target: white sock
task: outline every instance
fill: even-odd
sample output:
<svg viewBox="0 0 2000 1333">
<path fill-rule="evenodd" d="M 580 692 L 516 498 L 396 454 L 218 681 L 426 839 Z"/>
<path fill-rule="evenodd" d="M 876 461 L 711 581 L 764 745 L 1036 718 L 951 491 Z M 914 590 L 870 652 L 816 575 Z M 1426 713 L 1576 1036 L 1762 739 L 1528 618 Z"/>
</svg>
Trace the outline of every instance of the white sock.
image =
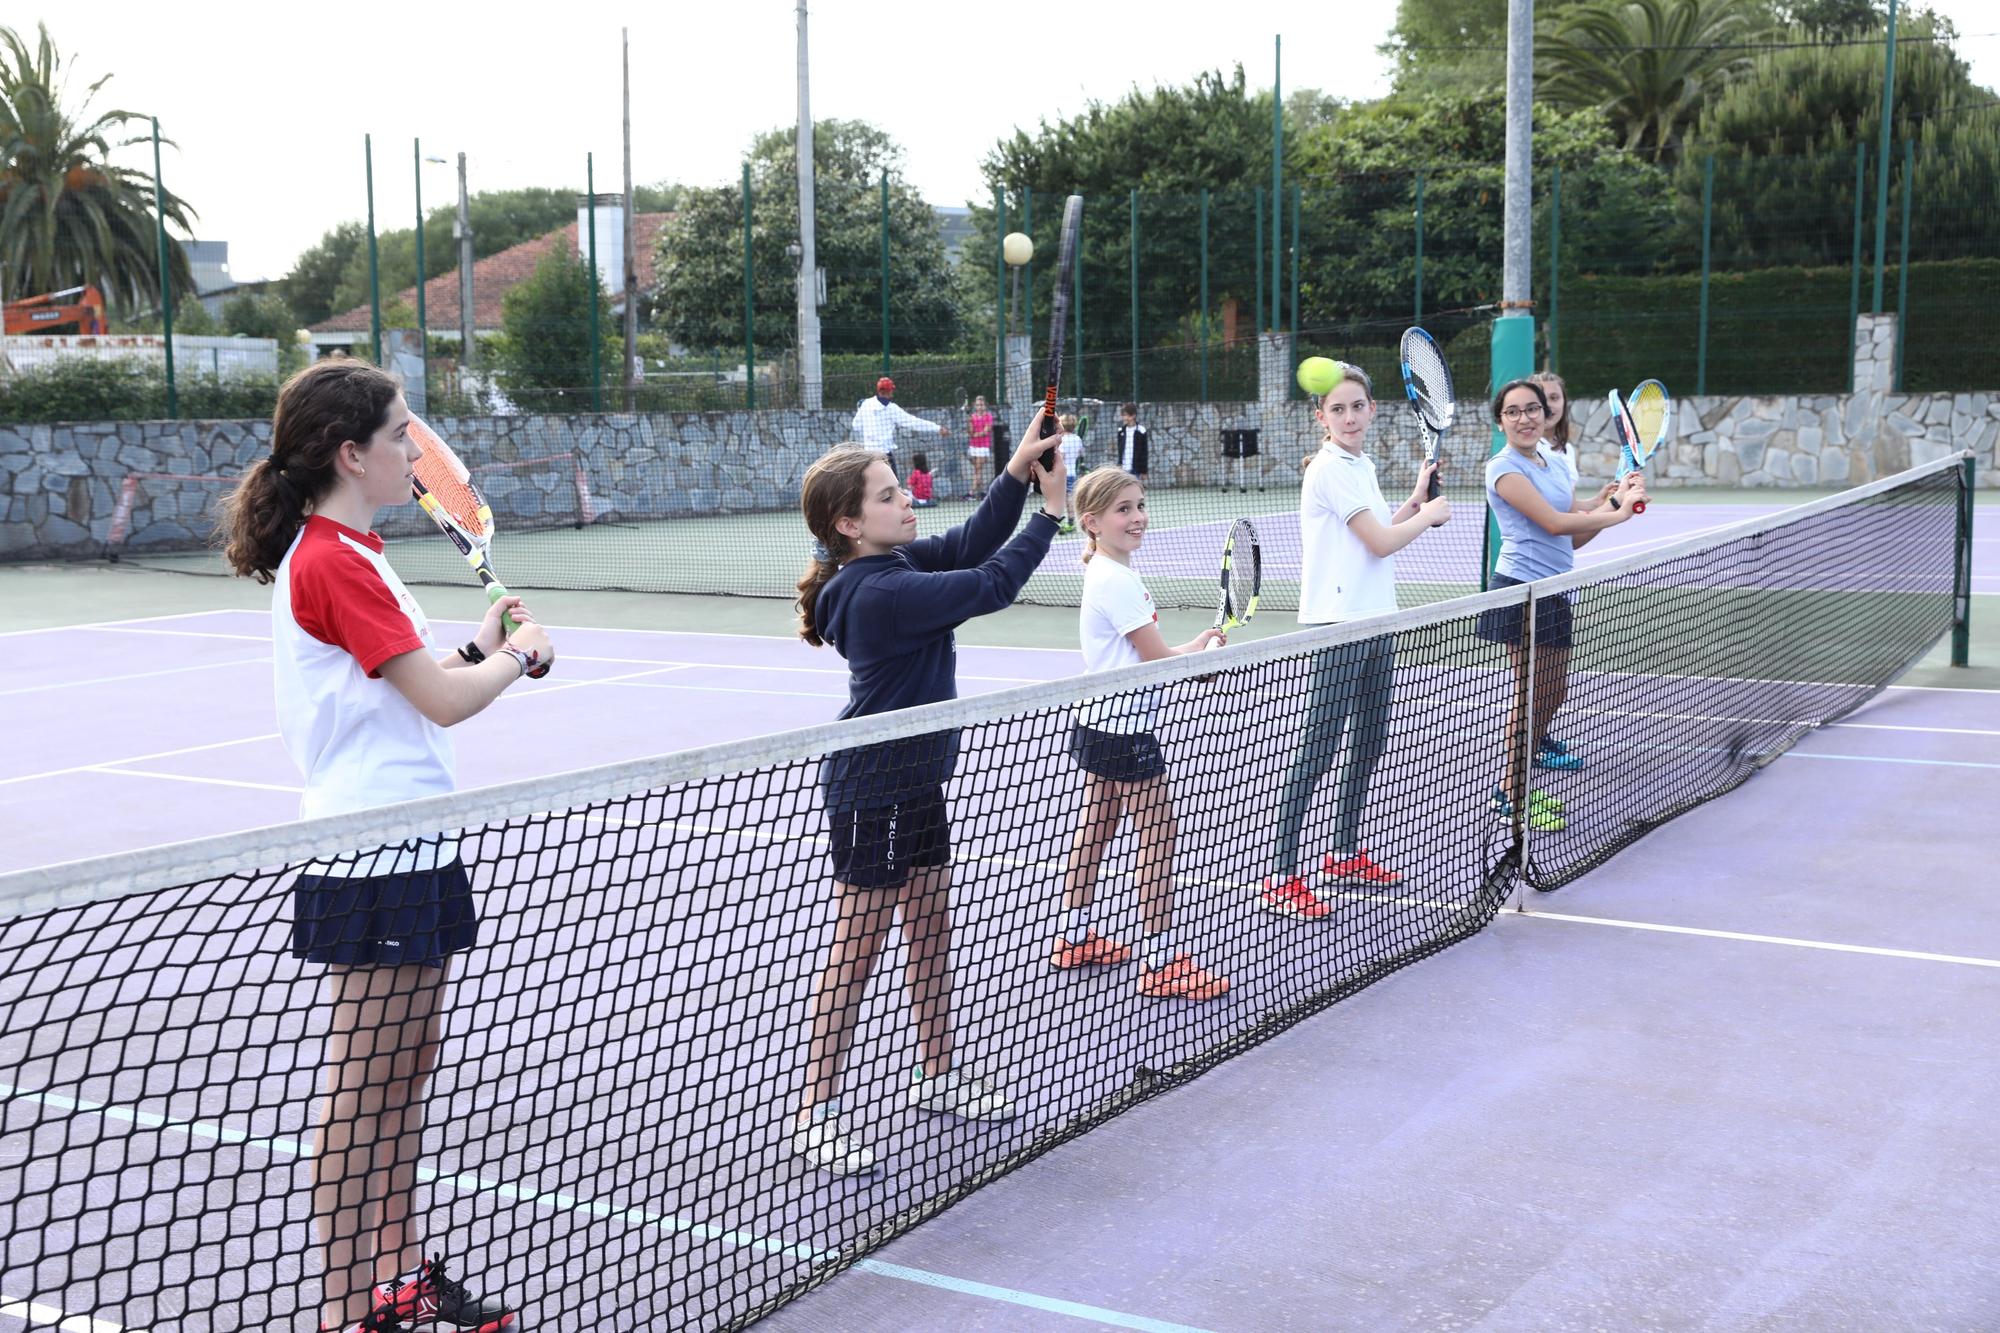
<svg viewBox="0 0 2000 1333">
<path fill-rule="evenodd" d="M 1080 943 L 1090 931 L 1092 913 L 1090 905 L 1067 909 L 1063 912 L 1061 929 L 1064 940 L 1072 944 Z"/>
</svg>

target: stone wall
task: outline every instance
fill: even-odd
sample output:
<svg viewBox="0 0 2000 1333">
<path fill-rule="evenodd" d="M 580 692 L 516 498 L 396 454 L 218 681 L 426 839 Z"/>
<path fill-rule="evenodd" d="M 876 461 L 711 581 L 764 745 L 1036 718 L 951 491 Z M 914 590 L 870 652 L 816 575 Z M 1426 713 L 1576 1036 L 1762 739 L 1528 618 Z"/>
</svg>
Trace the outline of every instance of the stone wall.
<svg viewBox="0 0 2000 1333">
<path fill-rule="evenodd" d="M 849 412 L 773 411 L 756 413 L 497 417 L 433 422 L 475 470 L 503 525 L 514 529 L 575 521 L 577 516 L 639 519 L 793 508 L 806 465 L 848 435 Z M 131 549 L 185 547 L 205 542 L 209 510 L 232 476 L 270 447 L 268 421 L 185 421 L 0 426 L 0 557 L 101 555 L 114 534 Z M 1891 394 L 1867 382 L 1856 394 L 1818 397 L 1682 399 L 1676 438 L 1650 471 L 1657 490 L 1679 486 L 1840 487 L 1857 484 L 1966 448 L 1975 450 L 1981 487 L 2000 486 L 1993 459 L 2000 430 L 2000 392 L 1932 395 Z M 1152 482 L 1158 485 L 1290 486 L 1317 437 L 1305 404 L 1146 404 L 1141 418 L 1152 428 Z M 906 433 L 899 457 L 930 453 L 943 496 L 964 491 L 964 413 L 920 412 L 947 426 L 949 443 Z M 1404 476 L 1420 449 L 1410 415 L 1390 385 L 1376 385 L 1382 403 L 1376 447 L 1389 477 Z M 1584 476 L 1613 476 L 1616 459 L 1604 399 L 1585 395 L 1577 405 Z M 1449 449 L 1462 461 L 1487 449 L 1486 404 L 1467 401 Z M 1100 410 L 1087 435 L 1084 467 L 1106 461 L 1116 424 L 1114 404 Z M 1258 428 L 1260 454 L 1240 462 L 1219 456 L 1222 429 Z"/>
</svg>

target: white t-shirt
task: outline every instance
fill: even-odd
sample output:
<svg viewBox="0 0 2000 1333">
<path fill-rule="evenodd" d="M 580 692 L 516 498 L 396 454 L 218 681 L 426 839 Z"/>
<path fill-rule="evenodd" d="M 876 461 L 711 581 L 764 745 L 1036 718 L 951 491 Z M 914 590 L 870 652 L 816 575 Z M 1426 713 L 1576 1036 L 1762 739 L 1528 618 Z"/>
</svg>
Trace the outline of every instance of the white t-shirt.
<svg viewBox="0 0 2000 1333">
<path fill-rule="evenodd" d="M 1393 513 L 1380 491 L 1374 462 L 1365 454 L 1354 454 L 1334 444 L 1325 444 L 1311 461 L 1302 480 L 1300 516 L 1303 554 L 1299 620 L 1302 624 L 1324 624 L 1397 609 L 1393 557 L 1377 558 L 1348 524 L 1353 517 L 1365 510 L 1386 527 Z"/>
<path fill-rule="evenodd" d="M 300 807 L 301 818 L 338 814 L 454 791 L 455 761 L 449 736 L 376 672 L 387 659 L 415 650 L 437 651 L 422 610 L 383 557 L 381 538 L 314 515 L 304 525 L 275 574 L 272 629 L 276 705 L 282 743 L 306 780 Z M 455 844 L 430 841 L 394 857 L 332 862 L 315 872 L 339 875 L 381 874 L 447 862 L 456 855 Z"/>
<path fill-rule="evenodd" d="M 1080 436 L 1074 433 L 1066 432 L 1060 438 L 1059 447 L 1066 474 L 1075 477 L 1075 461 L 1084 446 Z"/>
<path fill-rule="evenodd" d="M 871 396 L 858 403 L 852 426 L 855 441 L 874 451 L 889 454 L 896 450 L 896 433 L 899 428 L 933 434 L 942 434 L 942 425 L 915 417 L 892 400 L 885 402 L 878 397 Z"/>
<path fill-rule="evenodd" d="M 1137 573 L 1102 552 L 1091 559 L 1085 567 L 1079 614 L 1079 634 L 1086 672 L 1108 671 L 1143 661 L 1127 635 L 1146 625 L 1157 623 L 1156 608 Z M 1148 690 L 1081 702 L 1075 710 L 1076 722 L 1099 731 L 1125 733 L 1152 730 L 1157 690 Z"/>
</svg>

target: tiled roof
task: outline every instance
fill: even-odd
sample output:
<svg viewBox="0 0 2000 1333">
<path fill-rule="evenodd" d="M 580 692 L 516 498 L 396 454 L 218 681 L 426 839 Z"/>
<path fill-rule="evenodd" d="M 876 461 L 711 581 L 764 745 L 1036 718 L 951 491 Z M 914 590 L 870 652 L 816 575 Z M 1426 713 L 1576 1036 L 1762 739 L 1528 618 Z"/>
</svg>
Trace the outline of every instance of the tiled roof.
<svg viewBox="0 0 2000 1333">
<path fill-rule="evenodd" d="M 552 246 L 559 244 L 576 254 L 579 225 L 573 221 L 562 228 L 475 262 L 473 272 L 475 329 L 489 332 L 502 328 L 502 302 L 507 292 L 531 275 Z M 426 321 L 432 332 L 452 332 L 460 328 L 459 275 L 455 267 L 425 283 Z M 644 291 L 654 280 L 653 250 L 660 230 L 672 215 L 667 213 L 640 213 L 635 216 L 636 271 L 639 288 Z M 370 308 L 365 304 L 311 326 L 314 332 L 367 332 L 370 327 Z M 414 286 L 384 297 L 385 307 L 399 300 L 414 310 L 417 295 Z M 606 242 L 600 234 L 600 249 Z"/>
</svg>

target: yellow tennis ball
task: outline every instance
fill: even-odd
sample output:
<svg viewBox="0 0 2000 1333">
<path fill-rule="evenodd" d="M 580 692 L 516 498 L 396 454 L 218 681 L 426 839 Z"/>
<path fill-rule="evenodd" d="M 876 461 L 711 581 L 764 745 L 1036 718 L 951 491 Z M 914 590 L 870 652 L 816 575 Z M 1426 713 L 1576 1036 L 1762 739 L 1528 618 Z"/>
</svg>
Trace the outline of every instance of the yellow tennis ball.
<svg viewBox="0 0 2000 1333">
<path fill-rule="evenodd" d="M 1339 363 L 1326 357 L 1314 356 L 1301 361 L 1297 371 L 1297 381 L 1305 392 L 1316 397 L 1322 396 L 1336 387 L 1342 380 L 1344 373 Z"/>
<path fill-rule="evenodd" d="M 1003 239 L 1003 256 L 1007 264 L 1018 267 L 1025 265 L 1034 257 L 1034 243 L 1029 236 L 1020 232 L 1011 232 Z"/>
</svg>

